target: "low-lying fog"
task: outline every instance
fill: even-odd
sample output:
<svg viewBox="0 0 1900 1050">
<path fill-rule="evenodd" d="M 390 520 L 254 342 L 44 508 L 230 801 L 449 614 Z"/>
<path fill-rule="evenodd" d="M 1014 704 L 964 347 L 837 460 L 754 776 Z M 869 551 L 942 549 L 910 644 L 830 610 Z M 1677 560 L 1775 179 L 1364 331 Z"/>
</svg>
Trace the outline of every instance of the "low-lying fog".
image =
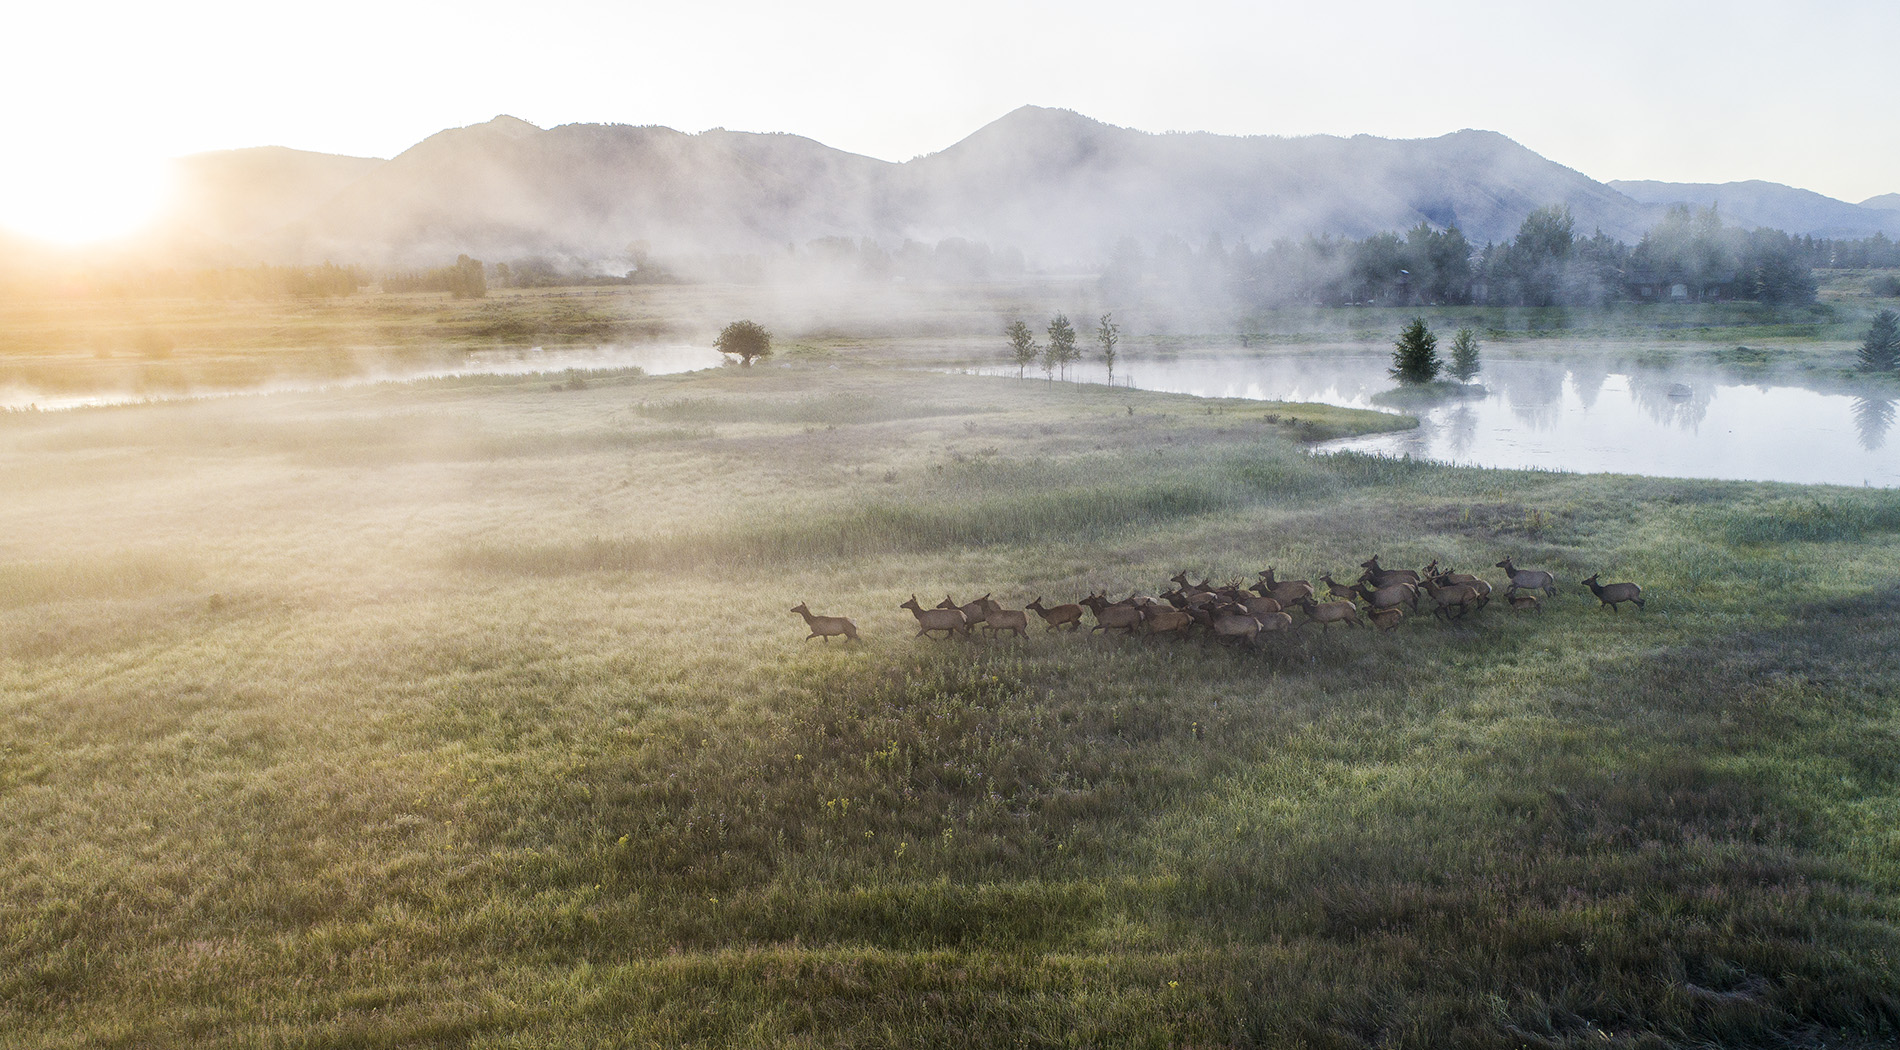
<svg viewBox="0 0 1900 1050">
<path fill-rule="evenodd" d="M 725 358 L 706 345 L 642 343 L 631 345 L 453 351 L 428 361 L 384 360 L 336 377 L 276 380 L 240 387 L 191 387 L 157 390 L 44 391 L 18 385 L 0 385 L 0 411 L 40 410 L 45 411 L 192 398 L 309 391 L 384 382 L 401 382 L 458 376 L 556 374 L 638 368 L 650 374 L 668 374 L 719 366 Z"/>
<path fill-rule="evenodd" d="M 1396 400 L 1386 353 L 1334 349 L 1312 353 L 1263 353 L 1236 348 L 1232 353 L 1123 357 L 1116 384 L 1203 396 L 1318 403 L 1414 413 L 1422 422 L 1416 430 L 1346 439 L 1321 448 L 1412 456 L 1468 465 L 1681 477 L 1900 487 L 1900 436 L 1889 435 L 1896 418 L 1895 400 L 1816 390 L 1785 376 L 1751 382 L 1709 370 L 1607 366 L 1599 361 L 1487 359 L 1470 396 L 1411 402 Z M 660 375 L 718 366 L 725 359 L 706 345 L 646 344 L 460 351 L 427 361 L 383 362 L 335 378 L 278 380 L 245 388 L 55 392 L 0 386 L 0 410 L 50 410 L 195 397 L 298 391 L 456 376 L 551 374 L 635 368 Z M 1088 361 L 1071 367 L 1070 379 L 1101 380 L 1100 365 Z M 1015 368 L 997 365 L 973 371 L 1014 376 Z"/>
</svg>

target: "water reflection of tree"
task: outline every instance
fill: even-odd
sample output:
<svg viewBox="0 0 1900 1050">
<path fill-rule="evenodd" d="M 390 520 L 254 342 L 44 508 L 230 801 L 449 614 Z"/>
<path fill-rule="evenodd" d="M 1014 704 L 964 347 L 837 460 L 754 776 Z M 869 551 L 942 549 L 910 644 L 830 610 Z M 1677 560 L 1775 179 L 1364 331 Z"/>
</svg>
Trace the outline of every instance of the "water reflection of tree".
<svg viewBox="0 0 1900 1050">
<path fill-rule="evenodd" d="M 1882 447 L 1888 431 L 1894 423 L 1896 413 L 1895 400 L 1886 398 L 1861 396 L 1853 399 L 1852 410 L 1860 444 L 1867 451 L 1872 452 Z"/>
<path fill-rule="evenodd" d="M 1581 404 L 1585 410 L 1593 409 L 1607 381 L 1609 373 L 1603 369 L 1581 366 L 1571 370 L 1570 379 Z"/>
<path fill-rule="evenodd" d="M 1468 453 L 1475 438 L 1477 427 L 1477 416 L 1469 403 L 1460 403 L 1449 412 L 1442 425 L 1450 455 L 1444 458 L 1459 461 Z"/>
<path fill-rule="evenodd" d="M 1531 429 L 1546 430 L 1552 427 L 1561 404 L 1567 368 L 1560 363 L 1514 362 L 1507 368 L 1494 367 L 1487 371 L 1487 387 L 1502 391 L 1516 417 Z"/>
<path fill-rule="evenodd" d="M 1670 426 L 1695 432 L 1706 417 L 1713 396 L 1714 384 L 1709 382 L 1686 383 L 1674 376 L 1632 375 L 1629 380 L 1632 400 L 1659 425 Z"/>
</svg>

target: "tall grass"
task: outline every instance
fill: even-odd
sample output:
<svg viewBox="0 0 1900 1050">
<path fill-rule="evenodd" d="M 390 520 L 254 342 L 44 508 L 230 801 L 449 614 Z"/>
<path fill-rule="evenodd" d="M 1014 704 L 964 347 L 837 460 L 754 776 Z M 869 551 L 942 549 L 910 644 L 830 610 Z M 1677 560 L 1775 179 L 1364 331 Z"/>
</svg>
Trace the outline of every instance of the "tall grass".
<svg viewBox="0 0 1900 1050">
<path fill-rule="evenodd" d="M 1885 491 L 1871 491 L 1864 494 L 1782 498 L 1722 510 L 1710 516 L 1722 539 L 1733 545 L 1760 545 L 1796 542 L 1828 542 L 1860 540 L 1887 533 L 1900 532 L 1900 495 Z"/>
<path fill-rule="evenodd" d="M 775 566 L 816 558 L 843 559 L 873 555 L 1031 543 L 1095 541 L 1170 520 L 1227 512 L 1269 502 L 1295 502 L 1337 486 L 1331 477 L 1282 447 L 1262 455 L 1226 454 L 1175 469 L 1158 479 L 1137 464 L 1105 460 L 1082 468 L 1084 481 L 1074 484 L 1076 465 L 1053 471 L 1046 464 L 986 461 L 967 462 L 917 479 L 909 498 L 882 497 L 784 522 L 698 531 L 689 535 L 590 539 L 552 544 L 478 542 L 449 556 L 456 568 L 552 575 L 571 572 L 650 570 L 669 566 L 714 563 Z"/>
<path fill-rule="evenodd" d="M 561 392 L 524 380 L 10 420 L 0 525 L 0 1041 L 18 1045 L 443 1046 L 1611 1046 L 1848 1044 L 1900 1038 L 1900 866 L 1894 856 L 1900 595 L 1883 494 L 1457 468 L 1361 456 L 1308 457 L 1282 426 L 1156 394 L 1075 392 L 973 377 L 852 370 L 641 378 Z M 1565 588 L 1541 617 L 1491 610 L 1454 625 L 1408 621 L 1397 634 L 1300 632 L 1253 648 L 1042 633 L 1021 641 L 921 641 L 897 603 L 910 593 L 1069 599 L 1100 585 L 1157 587 L 1173 572 L 1338 574 L 1376 550 L 1391 565 L 1438 559 L 1480 570 L 1508 552 L 1558 572 Z M 1574 582 L 1596 568 L 1645 584 L 1647 611 L 1603 614 Z M 858 619 L 865 645 L 806 643 L 791 604 Z M 1760 532 L 1816 499 L 1859 531 Z"/>
</svg>

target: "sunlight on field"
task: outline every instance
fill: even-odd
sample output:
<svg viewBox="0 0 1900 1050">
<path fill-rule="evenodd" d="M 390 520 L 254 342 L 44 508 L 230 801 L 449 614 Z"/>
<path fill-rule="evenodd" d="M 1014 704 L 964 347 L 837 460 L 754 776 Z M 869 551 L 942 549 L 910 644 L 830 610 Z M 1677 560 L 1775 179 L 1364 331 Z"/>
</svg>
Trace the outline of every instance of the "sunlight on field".
<svg viewBox="0 0 1900 1050">
<path fill-rule="evenodd" d="M 1556 1044 L 1608 1025 L 1627 1046 L 1661 1038 L 1754 1039 L 1804 1023 L 1877 1031 L 1890 992 L 1900 846 L 1893 836 L 1900 508 L 1891 493 L 1474 470 L 1301 452 L 1300 437 L 1395 423 L 1367 413 L 795 361 L 793 367 L 672 376 L 600 375 L 580 388 L 519 376 L 0 418 L 0 885 L 0 1024 L 32 1045 L 156 1042 L 456 1045 L 998 1045 L 1027 1030 L 1071 1032 L 1079 1043 L 1425 1044 L 1424 1033 L 1548 1032 Z M 1567 588 L 1543 615 L 1409 622 L 1394 634 L 1304 631 L 1251 648 L 1031 632 L 1027 641 L 920 641 L 900 601 L 993 593 L 1008 605 L 1159 587 L 1170 574 L 1339 573 L 1376 550 L 1390 562 L 1483 568 L 1506 552 L 1555 570 Z M 1645 582 L 1643 612 L 1600 613 L 1574 581 L 1598 569 Z M 858 621 L 865 645 L 804 642 L 798 602 Z"/>
</svg>

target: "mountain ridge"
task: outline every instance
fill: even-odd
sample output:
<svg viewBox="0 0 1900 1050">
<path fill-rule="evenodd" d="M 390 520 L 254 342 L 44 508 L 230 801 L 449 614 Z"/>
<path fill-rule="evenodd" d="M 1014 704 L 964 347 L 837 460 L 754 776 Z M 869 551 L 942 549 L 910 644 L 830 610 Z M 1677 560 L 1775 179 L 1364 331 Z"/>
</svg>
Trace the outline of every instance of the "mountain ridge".
<svg viewBox="0 0 1900 1050">
<path fill-rule="evenodd" d="M 1281 237 L 1361 236 L 1418 225 L 1458 226 L 1474 244 L 1508 240 L 1530 210 L 1552 204 L 1569 205 L 1581 235 L 1598 230 L 1633 242 L 1674 203 L 1716 202 L 1729 221 L 1834 236 L 1900 233 L 1900 210 L 1853 204 L 1770 183 L 1598 182 L 1495 131 L 1468 128 L 1427 139 L 1144 132 L 1062 109 L 1022 105 L 939 151 L 898 163 L 846 152 L 798 134 L 711 129 L 694 134 L 654 125 L 568 124 L 545 129 L 510 116 L 434 133 L 386 161 L 271 148 L 184 157 L 185 189 L 165 228 L 177 243 L 215 243 L 271 261 L 341 260 L 379 264 L 431 264 L 464 252 L 497 259 L 538 253 L 610 262 L 650 248 L 660 253 L 745 254 L 834 237 L 894 242 L 959 238 L 1019 249 L 1044 267 L 1099 262 L 1125 237 L 1152 244 L 1164 238 L 1263 245 Z"/>
<path fill-rule="evenodd" d="M 1823 237 L 1863 237 L 1879 231 L 1890 235 L 1900 234 L 1900 195 L 1885 195 L 1895 200 L 1887 207 L 1870 206 L 1871 202 L 1848 203 L 1808 190 L 1760 180 L 1746 180 L 1723 183 L 1674 183 L 1644 180 L 1629 181 L 1617 180 L 1608 184 L 1641 203 L 1659 205 L 1685 204 L 1694 207 L 1715 207 L 1725 221 L 1748 227 L 1769 227 L 1800 235 Z"/>
</svg>

